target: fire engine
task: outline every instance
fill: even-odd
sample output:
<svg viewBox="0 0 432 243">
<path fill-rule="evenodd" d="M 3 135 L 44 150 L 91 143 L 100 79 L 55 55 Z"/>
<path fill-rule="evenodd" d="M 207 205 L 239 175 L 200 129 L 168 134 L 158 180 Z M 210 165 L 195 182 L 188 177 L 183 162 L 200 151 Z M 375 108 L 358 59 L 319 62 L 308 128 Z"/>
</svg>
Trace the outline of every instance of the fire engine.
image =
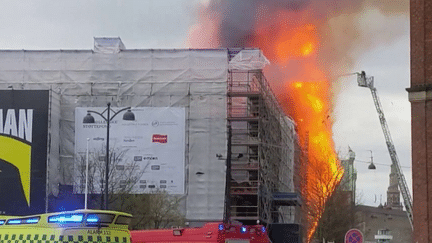
<svg viewBox="0 0 432 243">
<path fill-rule="evenodd" d="M 154 230 L 131 230 L 131 238 L 133 243 L 168 243 L 166 242 L 175 243 L 175 242 L 182 243 L 208 243 L 212 242 L 217 243 L 271 243 L 267 235 L 266 228 L 262 225 L 243 225 L 240 223 L 229 224 L 220 222 L 210 222 L 201 227 L 191 228 L 156 229 Z"/>
</svg>

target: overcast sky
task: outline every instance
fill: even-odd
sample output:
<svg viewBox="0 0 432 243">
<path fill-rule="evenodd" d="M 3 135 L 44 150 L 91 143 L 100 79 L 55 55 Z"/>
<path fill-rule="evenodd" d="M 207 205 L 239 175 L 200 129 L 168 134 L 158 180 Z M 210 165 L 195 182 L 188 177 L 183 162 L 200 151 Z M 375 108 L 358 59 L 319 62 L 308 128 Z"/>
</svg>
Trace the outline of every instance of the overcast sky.
<svg viewBox="0 0 432 243">
<path fill-rule="evenodd" d="M 368 205 L 379 206 L 382 194 L 382 203 L 386 202 L 386 193 L 389 182 L 389 177 L 391 160 L 387 148 L 384 136 L 370 90 L 370 89 L 357 86 L 356 75 L 342 78 L 344 84 L 343 91 L 338 95 L 335 110 L 335 123 L 333 127 L 334 137 L 336 144 L 336 149 L 346 155 L 348 145 L 352 148 L 356 154 L 355 166 L 358 171 L 357 186 L 357 192 L 361 202 Z M 405 177 L 412 194 L 411 155 L 411 110 L 406 89 L 410 86 L 409 41 L 408 34 L 386 46 L 380 46 L 364 54 L 356 63 L 356 67 L 352 72 L 365 71 L 367 75 L 374 76 L 375 85 L 388 125 Z M 377 170 L 368 170 L 368 162 L 372 159 L 370 150 L 372 150 L 373 160 Z M 409 21 L 403 27 L 409 31 Z"/>
<path fill-rule="evenodd" d="M 196 20 L 194 9 L 197 3 L 206 0 L 142 0 L 130 1 L 90 0 L 58 1 L 38 0 L 2 0 L 0 11 L 0 49 L 36 49 L 40 50 L 63 49 L 93 49 L 93 37 L 120 37 L 127 49 L 166 48 L 184 48 L 189 28 Z M 341 77 L 341 93 L 335 96 L 334 123 L 334 137 L 337 150 L 346 155 L 348 145 L 356 152 L 355 166 L 358 171 L 357 191 L 362 204 L 378 206 L 382 195 L 382 203 L 386 202 L 386 193 L 388 185 L 391 160 L 389 155 L 370 91 L 366 88 L 357 87 L 356 76 Z M 411 163 L 410 106 L 405 89 L 410 85 L 409 49 L 409 20 L 407 16 L 393 17 L 386 17 L 373 12 L 364 21 L 368 23 L 379 22 L 381 27 L 376 30 L 378 34 L 370 37 L 379 40 L 379 31 L 385 31 L 385 24 L 396 21 L 405 34 L 385 44 L 376 44 L 376 47 L 360 55 L 352 72 L 364 71 L 375 78 L 375 82 L 393 140 L 409 186 L 411 189 Z M 372 155 L 377 168 L 374 172 L 366 169 Z"/>
</svg>

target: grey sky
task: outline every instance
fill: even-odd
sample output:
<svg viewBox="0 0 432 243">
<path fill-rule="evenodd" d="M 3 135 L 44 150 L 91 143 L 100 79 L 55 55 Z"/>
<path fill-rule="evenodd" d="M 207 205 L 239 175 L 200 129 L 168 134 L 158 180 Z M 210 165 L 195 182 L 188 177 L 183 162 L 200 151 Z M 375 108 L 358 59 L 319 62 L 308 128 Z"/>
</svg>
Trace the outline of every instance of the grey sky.
<svg viewBox="0 0 432 243">
<path fill-rule="evenodd" d="M 115 1 L 88 0 L 66 1 L 28 0 L 18 1 L 4 0 L 0 11 L 1 35 L 0 44 L 2 49 L 91 49 L 94 36 L 120 36 L 127 48 L 172 48 L 181 46 L 186 38 L 188 27 L 193 19 L 193 6 L 196 1 L 172 0 L 155 1 L 149 0 Z"/>
<path fill-rule="evenodd" d="M 194 13 L 196 4 L 206 0 L 127 0 L 123 1 L 97 0 L 54 1 L 42 0 L 3 0 L 0 10 L 0 49 L 93 49 L 93 37 L 119 36 L 128 49 L 141 48 L 183 48 L 188 32 L 188 27 L 196 21 Z M 365 14 L 360 27 L 371 29 L 369 38 L 373 48 L 363 53 L 354 53 L 357 58 L 352 72 L 364 70 L 367 74 L 375 77 L 375 82 L 396 148 L 410 188 L 411 188 L 411 169 L 406 167 L 411 167 L 410 106 L 405 88 L 409 87 L 410 70 L 409 65 L 409 17 L 401 15 L 389 17 L 381 15 L 377 10 Z M 355 75 L 340 79 L 342 93 L 335 97 L 336 105 L 334 109 L 335 122 L 334 127 L 336 150 L 343 154 L 347 152 L 348 145 L 356 152 L 358 161 L 354 164 L 359 171 L 357 188 L 363 203 L 370 205 L 379 205 L 380 194 L 386 202 L 386 192 L 389 180 L 390 160 L 381 128 L 369 89 L 357 87 Z M 390 40 L 386 39 L 388 35 L 383 34 L 390 23 L 400 26 L 398 38 Z M 377 165 L 377 171 L 368 171 L 366 161 L 370 160 L 369 149 L 373 151 L 374 162 L 388 166 Z"/>
<path fill-rule="evenodd" d="M 380 194 L 383 199 L 382 203 L 386 202 L 386 193 L 389 182 L 389 177 L 391 160 L 387 149 L 385 140 L 374 104 L 370 90 L 366 88 L 357 86 L 356 76 L 340 78 L 344 85 L 343 90 L 338 97 L 335 112 L 334 136 L 337 150 L 347 152 L 348 144 L 356 153 L 356 159 L 355 166 L 358 171 L 357 189 L 363 203 L 376 206 L 380 204 Z M 364 54 L 356 61 L 356 67 L 353 72 L 364 70 L 367 75 L 374 76 L 374 80 L 388 125 L 408 186 L 412 189 L 411 176 L 411 127 L 410 104 L 408 100 L 408 94 L 405 89 L 410 86 L 409 46 L 409 36 L 405 35 L 386 45 L 378 46 Z M 371 154 L 369 150 L 373 152 L 373 160 L 377 167 L 376 171 L 368 170 L 366 161 L 370 161 Z M 409 22 L 407 21 L 400 27 L 409 30 Z"/>
</svg>

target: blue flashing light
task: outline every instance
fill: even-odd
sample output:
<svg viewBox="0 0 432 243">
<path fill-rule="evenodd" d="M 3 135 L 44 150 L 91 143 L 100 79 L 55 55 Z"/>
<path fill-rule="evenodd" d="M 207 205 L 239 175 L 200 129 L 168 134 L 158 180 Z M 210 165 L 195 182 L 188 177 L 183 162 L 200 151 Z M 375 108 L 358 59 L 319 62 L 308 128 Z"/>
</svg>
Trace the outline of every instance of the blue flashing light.
<svg viewBox="0 0 432 243">
<path fill-rule="evenodd" d="M 219 231 L 225 230 L 224 229 L 224 225 L 223 224 L 219 224 L 218 227 Z"/>
<path fill-rule="evenodd" d="M 71 221 L 76 222 L 82 222 L 83 218 L 83 217 L 82 213 L 81 215 L 73 215 L 70 219 Z"/>
<path fill-rule="evenodd" d="M 266 232 L 266 228 L 263 226 L 262 226 L 261 230 L 264 234 Z"/>
<path fill-rule="evenodd" d="M 0 220 L 0 225 L 4 225 L 5 221 L 6 220 Z"/>
<path fill-rule="evenodd" d="M 82 222 L 83 218 L 83 214 L 67 214 L 63 215 L 57 215 L 51 216 L 48 218 L 48 222 L 51 223 L 78 223 Z"/>
<path fill-rule="evenodd" d="M 247 232 L 247 228 L 244 226 L 243 225 L 240 229 L 241 234 L 242 233 L 246 233 Z"/>
<path fill-rule="evenodd" d="M 19 219 L 12 219 L 14 220 L 10 220 L 9 219 L 8 224 L 21 224 L 21 220 Z"/>
<path fill-rule="evenodd" d="M 60 216 L 58 215 L 54 216 L 50 216 L 48 219 L 49 224 L 50 223 L 54 223 L 59 222 Z"/>
<path fill-rule="evenodd" d="M 96 215 L 88 215 L 87 218 L 86 222 L 87 221 L 89 223 L 96 223 L 100 220 L 99 219 Z"/>
<path fill-rule="evenodd" d="M 38 223 L 39 219 L 40 218 L 29 218 L 28 220 L 27 218 L 25 222 L 29 224 L 33 224 Z"/>
</svg>

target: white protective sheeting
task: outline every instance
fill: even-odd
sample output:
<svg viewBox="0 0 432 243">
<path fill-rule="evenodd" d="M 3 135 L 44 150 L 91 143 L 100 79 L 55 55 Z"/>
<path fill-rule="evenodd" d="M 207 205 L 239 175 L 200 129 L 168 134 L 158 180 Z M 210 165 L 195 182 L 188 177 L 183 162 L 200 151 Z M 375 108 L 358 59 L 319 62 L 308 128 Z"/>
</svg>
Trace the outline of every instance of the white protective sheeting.
<svg viewBox="0 0 432 243">
<path fill-rule="evenodd" d="M 127 50 L 109 54 L 94 52 L 90 50 L 56 51 L 0 51 L 0 89 L 51 89 L 60 95 L 60 119 L 58 132 L 60 140 L 58 144 L 52 144 L 51 149 L 59 148 L 60 154 L 58 173 L 60 183 L 73 185 L 72 175 L 74 163 L 75 113 L 75 107 L 105 107 L 108 101 L 114 107 L 183 107 L 185 111 L 185 165 L 184 172 L 186 176 L 185 210 L 188 221 L 200 221 L 221 220 L 223 216 L 225 181 L 225 161 L 216 159 L 216 154 L 226 154 L 227 147 L 226 112 L 226 99 L 228 64 L 227 50 Z M 54 174 L 50 171 L 50 177 Z"/>
<path fill-rule="evenodd" d="M 110 38 L 104 37 L 95 37 L 94 40 L 94 51 L 96 52 L 109 54 L 107 53 L 117 53 L 121 51 L 126 49 L 123 43 L 119 37 Z"/>
<path fill-rule="evenodd" d="M 60 132 L 59 134 L 60 126 L 60 117 L 61 113 L 60 108 L 60 95 L 57 93 L 50 90 L 49 110 L 48 119 L 48 135 L 47 162 L 47 181 L 46 188 L 47 186 L 46 195 L 47 196 L 50 194 L 57 196 L 59 191 L 58 186 L 59 181 L 60 183 L 59 168 L 60 168 L 59 159 L 60 155 L 58 146 L 60 142 Z M 48 207 L 48 204 L 45 205 Z"/>
<path fill-rule="evenodd" d="M 233 57 L 229 64 L 229 69 L 244 70 L 254 70 L 263 69 L 266 65 L 270 64 L 269 60 L 264 56 L 261 50 L 257 49 L 245 49 L 243 50 L 242 50 L 237 54 Z"/>
</svg>

